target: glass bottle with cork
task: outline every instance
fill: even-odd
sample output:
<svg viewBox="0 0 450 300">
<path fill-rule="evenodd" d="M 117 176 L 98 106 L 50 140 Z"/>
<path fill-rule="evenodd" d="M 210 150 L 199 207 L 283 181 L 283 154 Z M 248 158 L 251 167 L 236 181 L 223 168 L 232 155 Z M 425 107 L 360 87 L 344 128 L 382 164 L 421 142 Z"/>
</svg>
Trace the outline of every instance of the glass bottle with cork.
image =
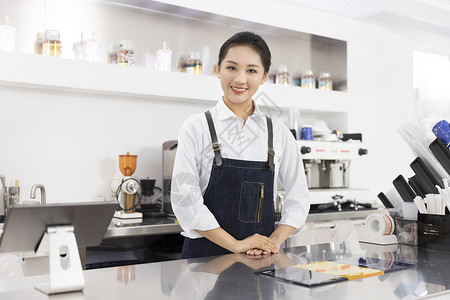
<svg viewBox="0 0 450 300">
<path fill-rule="evenodd" d="M 197 51 L 191 51 L 189 54 L 189 58 L 186 65 L 186 73 L 191 74 L 197 75 L 201 75 L 202 73 L 202 63 L 200 55 L 201 54 Z"/>
<path fill-rule="evenodd" d="M 282 85 L 285 86 L 290 85 L 290 77 L 287 66 L 285 65 L 280 65 L 277 72 L 276 77 L 275 83 L 278 85 Z"/>
<path fill-rule="evenodd" d="M 36 39 L 34 47 L 34 54 L 41 55 L 42 55 L 42 46 L 45 39 L 45 33 L 43 32 L 38 32 L 36 35 Z"/>
<path fill-rule="evenodd" d="M 60 39 L 60 35 L 58 30 L 50 30 L 50 29 L 45 31 L 45 39 L 42 44 L 42 55 L 46 56 L 61 57 L 62 47 L 62 45 Z"/>
<path fill-rule="evenodd" d="M 117 63 L 118 65 L 129 66 L 134 66 L 135 64 L 135 59 L 133 47 L 133 42 L 128 40 L 122 40 L 119 46 L 119 50 L 117 54 Z"/>
<path fill-rule="evenodd" d="M 318 86 L 319 89 L 324 90 L 331 91 L 333 88 L 331 76 L 329 72 L 322 72 L 320 75 Z"/>
<path fill-rule="evenodd" d="M 180 72 L 184 73 L 186 72 L 188 56 L 186 55 L 180 55 L 178 59 L 177 69 L 179 73 Z"/>
<path fill-rule="evenodd" d="M 301 81 L 301 87 L 306 88 L 315 89 L 316 85 L 315 79 L 313 71 L 309 69 L 310 70 L 307 70 L 303 73 Z"/>
</svg>

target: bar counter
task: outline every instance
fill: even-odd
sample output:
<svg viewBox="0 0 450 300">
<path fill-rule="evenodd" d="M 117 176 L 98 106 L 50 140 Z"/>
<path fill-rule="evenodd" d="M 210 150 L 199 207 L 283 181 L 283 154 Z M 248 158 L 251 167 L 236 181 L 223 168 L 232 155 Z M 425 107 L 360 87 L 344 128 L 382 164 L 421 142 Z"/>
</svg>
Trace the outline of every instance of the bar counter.
<svg viewBox="0 0 450 300">
<path fill-rule="evenodd" d="M 180 233 L 182 230 L 175 218 L 167 217 L 158 217 L 156 218 L 148 218 L 124 220 L 113 218 L 105 234 L 105 239 L 136 236 L 152 235 L 171 234 Z M 377 211 L 377 209 L 365 209 L 367 210 L 337 212 L 319 213 L 310 213 L 307 218 L 306 222 L 325 221 L 344 219 L 366 218 L 368 215 Z"/>
<path fill-rule="evenodd" d="M 83 271 L 86 283 L 83 292 L 68 293 L 48 296 L 33 288 L 37 284 L 48 282 L 48 275 L 10 279 L 0 280 L 0 299 L 12 299 L 16 300 L 29 299 L 141 299 L 305 299 L 343 299 L 347 300 L 374 299 L 449 299 L 450 295 L 447 291 L 450 287 L 450 269 L 448 265 L 450 258 L 450 252 L 434 250 L 417 246 L 397 245 L 381 246 L 351 241 L 340 243 L 330 243 L 282 249 L 281 253 L 263 258 L 252 258 L 242 254 L 233 254 L 222 256 L 125 266 Z M 310 288 L 286 283 L 255 275 L 256 271 L 274 268 L 279 268 L 320 261 L 342 259 L 354 256 L 361 256 L 382 259 L 388 262 L 393 260 L 414 263 L 414 268 L 361 279 L 336 283 Z"/>
</svg>

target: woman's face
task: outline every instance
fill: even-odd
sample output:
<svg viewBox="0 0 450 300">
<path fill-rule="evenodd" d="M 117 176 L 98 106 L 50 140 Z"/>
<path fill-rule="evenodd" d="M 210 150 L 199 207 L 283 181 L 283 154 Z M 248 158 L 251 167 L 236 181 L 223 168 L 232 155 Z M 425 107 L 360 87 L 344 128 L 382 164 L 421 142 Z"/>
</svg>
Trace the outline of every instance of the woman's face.
<svg viewBox="0 0 450 300">
<path fill-rule="evenodd" d="M 224 92 L 224 101 L 226 102 L 230 101 L 235 104 L 241 104 L 252 100 L 253 95 L 255 94 L 261 84 L 265 82 L 267 76 L 264 72 L 264 68 L 259 54 L 249 46 L 239 45 L 230 48 L 227 54 L 216 71 L 221 83 L 221 86 Z"/>
</svg>

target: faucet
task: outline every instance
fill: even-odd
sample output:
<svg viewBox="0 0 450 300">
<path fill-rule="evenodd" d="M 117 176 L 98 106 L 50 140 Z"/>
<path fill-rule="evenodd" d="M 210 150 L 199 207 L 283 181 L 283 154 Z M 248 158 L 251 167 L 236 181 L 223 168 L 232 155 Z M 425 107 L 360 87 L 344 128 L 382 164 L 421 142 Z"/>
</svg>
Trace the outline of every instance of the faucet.
<svg viewBox="0 0 450 300">
<path fill-rule="evenodd" d="M 46 195 L 45 188 L 43 184 L 34 184 L 31 189 L 30 194 L 30 198 L 35 199 L 36 197 L 36 189 L 38 189 L 38 187 L 41 191 L 41 204 L 45 204 L 46 202 Z"/>
<path fill-rule="evenodd" d="M 5 175 L 3 174 L 1 174 L 0 177 L 2 188 L 2 193 L 3 203 L 0 203 L 0 205 L 3 205 L 3 214 L 6 215 L 7 207 L 7 188 L 5 182 Z"/>
</svg>

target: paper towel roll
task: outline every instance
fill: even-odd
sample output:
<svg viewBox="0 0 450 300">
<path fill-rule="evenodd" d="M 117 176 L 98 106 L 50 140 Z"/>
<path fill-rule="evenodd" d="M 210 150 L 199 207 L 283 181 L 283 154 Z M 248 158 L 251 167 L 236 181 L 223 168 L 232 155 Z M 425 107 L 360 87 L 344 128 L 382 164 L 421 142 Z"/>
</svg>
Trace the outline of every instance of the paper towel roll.
<svg viewBox="0 0 450 300">
<path fill-rule="evenodd" d="M 365 227 L 368 233 L 378 236 L 386 235 L 390 235 L 394 232 L 395 226 L 392 217 L 387 214 L 381 214 L 377 213 L 375 214 L 370 214 L 365 220 Z"/>
</svg>

